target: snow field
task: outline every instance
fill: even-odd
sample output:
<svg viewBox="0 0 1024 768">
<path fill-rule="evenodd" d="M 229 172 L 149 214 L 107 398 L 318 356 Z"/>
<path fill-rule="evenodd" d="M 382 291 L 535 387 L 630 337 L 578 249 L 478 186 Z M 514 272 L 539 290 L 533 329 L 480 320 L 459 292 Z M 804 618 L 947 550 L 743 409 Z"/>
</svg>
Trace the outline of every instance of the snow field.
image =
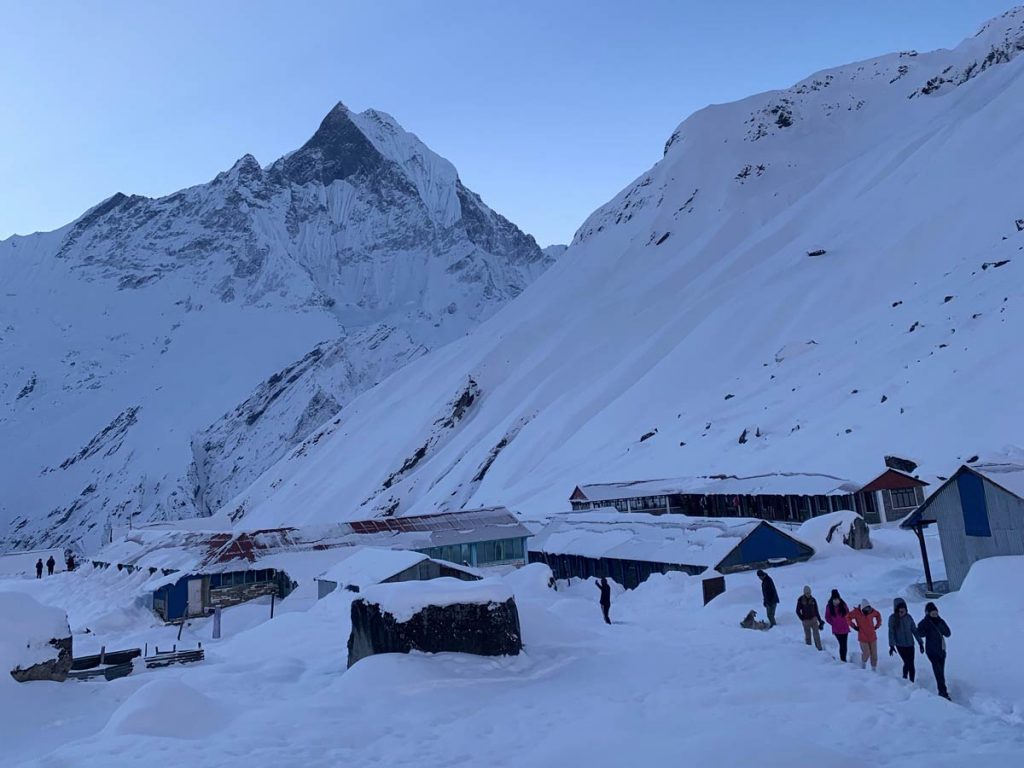
<svg viewBox="0 0 1024 768">
<path fill-rule="evenodd" d="M 878 674 L 837 660 L 835 642 L 826 627 L 824 653 L 806 646 L 792 607 L 804 583 L 810 584 L 822 605 L 834 585 L 850 603 L 868 596 L 887 619 L 894 596 L 906 596 L 917 619 L 923 603 L 907 586 L 921 579 L 915 539 L 904 531 L 878 530 L 875 551 L 844 551 L 772 572 L 782 597 L 778 628 L 762 633 L 737 626 L 748 609 L 760 608 L 760 587 L 753 573 L 727 576 L 728 591 L 703 608 L 699 578 L 675 574 L 654 577 L 632 593 L 613 588 L 612 626 L 603 625 L 592 580 L 547 589 L 548 569 L 534 564 L 500 579 L 516 595 L 526 648 L 519 657 L 494 659 L 454 654 L 375 655 L 344 672 L 352 593 L 341 591 L 293 610 L 290 596 L 272 621 L 265 605 L 242 605 L 224 612 L 225 638 L 213 642 L 208 619 L 190 624 L 181 645 L 205 644 L 207 662 L 189 667 L 142 671 L 112 683 L 3 685 L 3 765 L 112 766 L 155 760 L 166 766 L 220 766 L 244 759 L 247 766 L 557 765 L 587 763 L 597 766 L 682 761 L 704 766 L 765 765 L 908 766 L 1017 765 L 1024 756 L 1024 731 L 1020 728 L 1024 683 L 1011 640 L 1022 627 L 998 598 L 998 584 L 1024 570 L 1022 558 L 983 563 L 961 593 L 938 601 L 952 629 L 947 668 L 954 704 L 936 697 L 928 662 L 919 655 L 917 685 L 900 680 L 900 661 L 883 653 Z M 119 648 L 147 637 L 169 646 L 177 629 L 159 626 L 130 606 L 101 605 L 103 588 L 113 597 L 113 573 L 84 570 L 50 581 L 3 582 L 2 589 L 23 589 L 67 609 L 77 633 L 83 622 L 112 628 L 89 641 Z"/>
</svg>

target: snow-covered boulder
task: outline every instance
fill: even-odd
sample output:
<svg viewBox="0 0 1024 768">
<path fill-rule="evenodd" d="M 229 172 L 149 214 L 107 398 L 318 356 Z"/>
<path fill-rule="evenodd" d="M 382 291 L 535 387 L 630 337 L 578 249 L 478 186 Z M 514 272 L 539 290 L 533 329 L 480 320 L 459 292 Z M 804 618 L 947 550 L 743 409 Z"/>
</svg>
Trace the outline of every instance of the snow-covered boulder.
<svg viewBox="0 0 1024 768">
<path fill-rule="evenodd" d="M 407 653 L 413 650 L 425 652 L 457 652 L 488 656 L 517 655 L 522 647 L 518 610 L 511 590 L 504 584 L 491 580 L 471 582 L 450 578 L 442 578 L 424 582 L 405 582 L 378 585 L 365 590 L 362 598 L 354 601 L 351 610 L 352 628 L 348 644 L 348 667 L 365 657 L 381 653 Z"/>
<path fill-rule="evenodd" d="M 21 592 L 0 592 L 0 613 L 4 618 L 0 632 L 0 665 L 10 671 L 11 676 L 18 682 L 37 680 L 65 681 L 72 664 L 72 637 L 66 613 L 61 609 L 42 605 L 29 595 Z"/>
<path fill-rule="evenodd" d="M 831 548 L 845 545 L 855 549 L 872 549 L 869 529 L 861 516 L 856 511 L 844 510 L 815 517 L 803 523 L 795 533 L 798 538 L 814 547 L 819 554 L 827 551 Z"/>
</svg>

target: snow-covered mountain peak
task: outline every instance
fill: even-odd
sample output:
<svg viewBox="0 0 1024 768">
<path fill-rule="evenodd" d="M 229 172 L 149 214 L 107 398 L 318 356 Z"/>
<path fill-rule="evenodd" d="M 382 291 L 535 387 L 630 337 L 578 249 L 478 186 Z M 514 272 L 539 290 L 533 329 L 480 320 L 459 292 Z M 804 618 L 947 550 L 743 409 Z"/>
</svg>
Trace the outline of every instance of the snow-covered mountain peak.
<svg viewBox="0 0 1024 768">
<path fill-rule="evenodd" d="M 246 526 L 424 512 L 502 504 L 530 512 L 560 510 L 578 482 L 788 471 L 826 473 L 856 481 L 879 471 L 883 455 L 912 455 L 926 474 L 940 474 L 972 454 L 1012 453 L 1024 411 L 1014 385 L 1021 373 L 1011 350 L 1024 329 L 1023 222 L 1017 170 L 1024 161 L 1019 125 L 1024 121 L 1024 61 L 1002 25 L 951 50 L 894 53 L 818 73 L 788 88 L 708 108 L 683 121 L 661 160 L 589 217 L 552 268 L 494 319 L 367 392 L 223 509 Z M 337 499 L 360 500 L 339 511 Z"/>
<path fill-rule="evenodd" d="M 98 535 L 106 518 L 162 518 L 207 514 L 238 491 L 357 394 L 432 348 L 460 337 L 519 293 L 552 262 L 532 238 L 492 211 L 459 181 L 456 169 L 382 112 L 353 113 L 340 103 L 328 113 L 307 143 L 265 168 L 247 154 L 213 180 L 157 199 L 115 194 L 58 231 L 0 242 L 0 278 L 6 297 L 0 308 L 0 462 L 14 478 L 0 495 L 0 525 L 15 518 L 6 541 L 20 546 Z"/>
</svg>

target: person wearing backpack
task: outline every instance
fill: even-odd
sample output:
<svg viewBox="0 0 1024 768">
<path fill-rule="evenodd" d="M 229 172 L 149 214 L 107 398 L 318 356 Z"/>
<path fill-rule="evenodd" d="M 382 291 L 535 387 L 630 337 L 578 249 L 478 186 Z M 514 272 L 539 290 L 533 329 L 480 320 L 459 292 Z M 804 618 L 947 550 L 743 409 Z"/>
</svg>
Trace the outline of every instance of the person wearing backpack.
<svg viewBox="0 0 1024 768">
<path fill-rule="evenodd" d="M 916 677 L 915 662 L 915 641 L 923 654 L 924 646 L 923 641 L 917 628 L 917 624 L 909 614 L 906 602 L 903 598 L 895 598 L 893 612 L 888 621 L 889 656 L 898 652 L 903 662 L 902 677 L 913 683 Z"/>
<path fill-rule="evenodd" d="M 858 607 L 851 611 L 848 616 L 848 620 L 852 628 L 857 631 L 861 650 L 861 665 L 864 669 L 870 659 L 872 671 L 877 671 L 878 662 L 877 645 L 877 631 L 882 625 L 882 618 L 880 613 L 872 607 L 867 599 L 863 599 Z"/>
<path fill-rule="evenodd" d="M 945 638 L 952 636 L 949 626 L 939 615 L 938 609 L 934 602 L 929 602 L 925 608 L 925 616 L 917 626 L 918 631 L 925 644 L 925 653 L 931 663 L 936 681 L 939 695 L 950 701 L 950 696 L 947 690 L 945 676 L 946 646 Z"/>
</svg>

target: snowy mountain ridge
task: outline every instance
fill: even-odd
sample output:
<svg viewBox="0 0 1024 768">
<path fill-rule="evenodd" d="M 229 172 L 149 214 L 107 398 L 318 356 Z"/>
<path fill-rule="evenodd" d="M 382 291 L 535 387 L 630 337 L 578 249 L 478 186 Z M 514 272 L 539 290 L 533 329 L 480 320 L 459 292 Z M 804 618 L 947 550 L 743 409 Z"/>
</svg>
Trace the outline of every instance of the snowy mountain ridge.
<svg viewBox="0 0 1024 768">
<path fill-rule="evenodd" d="M 1024 9 L 1014 9 L 953 50 L 888 55 L 815 74 L 791 88 L 707 108 L 687 119 L 667 141 L 664 158 L 586 220 L 567 250 L 543 277 L 469 336 L 423 357 L 342 409 L 337 424 L 275 466 L 222 510 L 240 525 L 255 526 L 503 504 L 528 512 L 559 510 L 577 483 L 728 473 L 812 471 L 863 481 L 878 473 L 886 453 L 915 457 L 926 475 L 942 474 L 974 453 L 1019 456 L 1024 413 L 1013 383 L 1021 372 L 1010 351 L 1023 330 L 1024 215 L 1017 181 L 1024 159 L 1018 127 L 1024 116 Z"/>
<path fill-rule="evenodd" d="M 305 145 L 265 167 L 247 154 L 209 182 L 157 199 L 117 193 L 60 230 L 0 242 L 0 274 L 5 300 L 0 310 L 0 458 L 5 468 L 0 523 L 10 525 L 4 543 L 24 547 L 43 541 L 65 543 L 98 538 L 106 523 L 207 515 L 242 489 L 357 394 L 434 347 L 461 336 L 518 293 L 553 261 L 534 242 L 463 186 L 454 167 L 382 111 L 354 113 L 338 103 Z"/>
</svg>

